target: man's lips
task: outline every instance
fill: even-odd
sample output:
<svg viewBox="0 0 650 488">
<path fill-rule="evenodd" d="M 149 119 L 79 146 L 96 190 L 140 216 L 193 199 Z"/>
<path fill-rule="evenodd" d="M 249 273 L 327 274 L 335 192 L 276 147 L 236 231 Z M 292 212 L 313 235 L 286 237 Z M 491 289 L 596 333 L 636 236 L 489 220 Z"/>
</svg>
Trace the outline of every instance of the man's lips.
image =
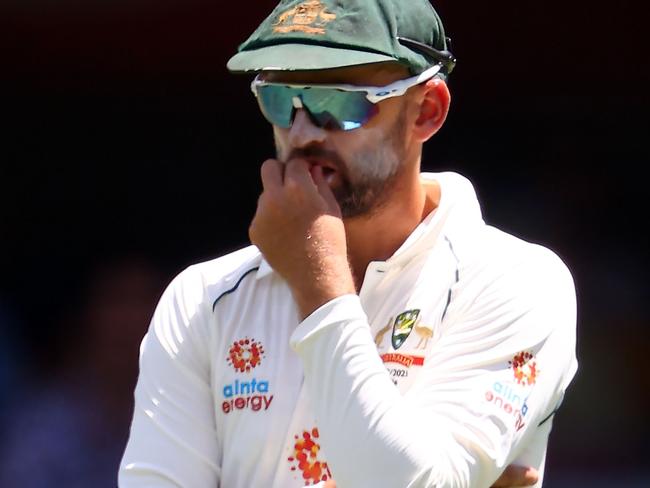
<svg viewBox="0 0 650 488">
<path fill-rule="evenodd" d="M 323 177 L 327 183 L 331 183 L 334 179 L 338 171 L 337 167 L 333 164 L 328 161 L 323 160 L 319 160 L 309 159 L 308 162 L 310 166 L 309 167 L 310 172 L 313 176 L 313 172 L 316 167 L 320 167 L 322 172 Z"/>
<path fill-rule="evenodd" d="M 338 172 L 336 165 L 327 160 L 315 159 L 311 158 L 307 160 L 310 166 L 310 169 L 316 166 L 318 166 L 322 168 L 324 174 L 334 172 Z"/>
</svg>

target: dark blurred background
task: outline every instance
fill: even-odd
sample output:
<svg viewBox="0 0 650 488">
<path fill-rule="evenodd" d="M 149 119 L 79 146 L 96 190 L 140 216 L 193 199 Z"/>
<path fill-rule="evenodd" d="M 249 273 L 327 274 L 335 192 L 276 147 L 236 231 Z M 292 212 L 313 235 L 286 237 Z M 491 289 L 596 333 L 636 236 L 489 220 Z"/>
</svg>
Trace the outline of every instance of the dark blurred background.
<svg viewBox="0 0 650 488">
<path fill-rule="evenodd" d="M 0 141 L 0 487 L 112 487 L 128 431 L 139 343 L 159 295 L 171 278 L 183 268 L 247 244 L 247 229 L 260 189 L 258 167 L 273 151 L 271 134 L 249 92 L 249 77 L 228 75 L 224 63 L 275 4 L 272 0 L 238 3 L 197 0 L 3 0 L 0 4 Z M 426 147 L 423 166 L 428 170 L 455 170 L 469 177 L 476 185 L 487 222 L 556 250 L 573 272 L 578 289 L 580 370 L 554 423 L 547 464 L 546 487 L 650 487 L 650 413 L 647 183 L 642 173 L 650 159 L 648 116 L 650 112 L 647 13 L 632 2 L 457 2 L 436 1 L 460 62 L 450 81 L 454 104 L 446 126 Z"/>
</svg>

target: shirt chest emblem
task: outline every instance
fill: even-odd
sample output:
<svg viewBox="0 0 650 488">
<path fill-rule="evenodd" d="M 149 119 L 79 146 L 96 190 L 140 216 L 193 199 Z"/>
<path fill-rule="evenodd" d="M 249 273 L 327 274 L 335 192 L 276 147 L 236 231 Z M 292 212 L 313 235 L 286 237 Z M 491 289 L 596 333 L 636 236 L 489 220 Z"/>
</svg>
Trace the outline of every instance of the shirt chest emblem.
<svg viewBox="0 0 650 488">
<path fill-rule="evenodd" d="M 387 347 L 385 340 L 386 334 L 391 330 L 390 344 L 395 351 L 404 345 L 413 331 L 415 338 L 411 340 L 409 349 L 420 350 L 425 351 L 433 334 L 433 326 L 422 323 L 420 309 L 412 309 L 398 314 L 395 318 L 390 317 L 386 325 L 375 334 L 375 344 L 380 352 Z M 413 341 L 417 337 L 417 344 Z"/>
<path fill-rule="evenodd" d="M 403 390 L 407 389 L 414 379 L 414 375 L 424 364 L 427 347 L 433 335 L 433 327 L 423 323 L 421 309 L 409 309 L 389 318 L 385 326 L 378 330 L 375 335 L 375 343 L 379 354 L 393 382 Z"/>
<path fill-rule="evenodd" d="M 415 309 L 411 310 L 408 310 L 397 315 L 394 321 L 392 329 L 391 341 L 392 345 L 395 350 L 399 349 L 411 333 L 415 325 L 418 321 L 420 313 L 420 309 Z"/>
</svg>

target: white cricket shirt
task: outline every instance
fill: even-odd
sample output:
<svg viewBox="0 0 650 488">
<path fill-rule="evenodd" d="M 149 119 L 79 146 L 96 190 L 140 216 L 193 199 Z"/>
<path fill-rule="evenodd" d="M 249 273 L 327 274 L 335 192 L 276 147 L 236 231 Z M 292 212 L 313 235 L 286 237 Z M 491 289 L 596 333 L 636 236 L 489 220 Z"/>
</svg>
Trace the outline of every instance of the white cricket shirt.
<svg viewBox="0 0 650 488">
<path fill-rule="evenodd" d="M 543 472 L 547 440 L 553 416 L 577 367 L 575 355 L 576 304 L 572 275 L 556 255 L 544 248 L 521 240 L 484 224 L 473 187 L 465 178 L 454 173 L 422 174 L 423 179 L 437 179 L 441 188 L 441 202 L 388 261 L 370 263 L 359 295 L 345 295 L 328 302 L 301 322 L 289 288 L 252 246 L 209 262 L 191 266 L 174 279 L 162 297 L 141 346 L 140 374 L 135 393 L 135 408 L 130 437 L 119 471 L 119 487 L 247 488 L 256 487 L 288 488 L 315 485 L 333 477 L 339 488 L 489 487 L 509 463 L 533 466 Z"/>
</svg>

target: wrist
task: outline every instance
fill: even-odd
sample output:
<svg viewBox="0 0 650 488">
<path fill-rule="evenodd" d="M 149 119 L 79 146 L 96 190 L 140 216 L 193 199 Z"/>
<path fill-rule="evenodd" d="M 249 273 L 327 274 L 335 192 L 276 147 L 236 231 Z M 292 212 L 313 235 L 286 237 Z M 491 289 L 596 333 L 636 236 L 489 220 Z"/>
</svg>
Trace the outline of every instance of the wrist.
<svg viewBox="0 0 650 488">
<path fill-rule="evenodd" d="M 315 310 L 330 301 L 340 296 L 348 294 L 356 294 L 356 291 L 352 274 L 346 258 L 344 256 L 339 258 L 331 257 L 325 261 L 320 268 L 308 278 L 306 283 L 298 285 L 290 286 L 300 314 L 301 321 L 308 316 Z"/>
</svg>

